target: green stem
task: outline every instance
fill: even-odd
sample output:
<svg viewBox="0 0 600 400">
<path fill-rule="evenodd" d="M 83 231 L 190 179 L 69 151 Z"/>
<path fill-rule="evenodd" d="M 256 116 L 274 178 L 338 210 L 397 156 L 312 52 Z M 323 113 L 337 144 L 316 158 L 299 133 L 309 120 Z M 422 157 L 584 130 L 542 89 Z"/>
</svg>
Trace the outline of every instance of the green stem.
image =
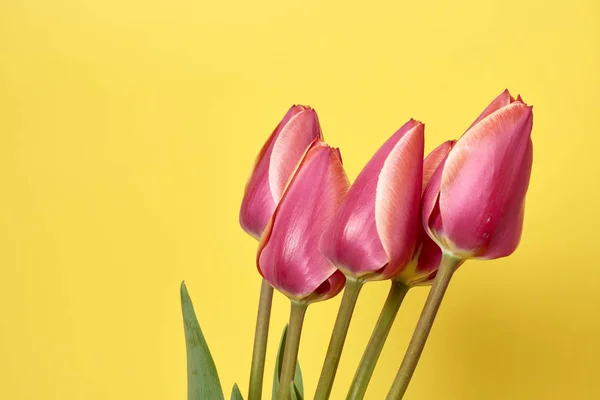
<svg viewBox="0 0 600 400">
<path fill-rule="evenodd" d="M 421 315 L 406 353 L 392 386 L 387 396 L 386 400 L 399 400 L 403 398 L 423 350 L 442 300 L 449 284 L 453 274 L 460 261 L 461 260 L 452 255 L 444 253 L 435 279 L 433 283 Z"/>
<path fill-rule="evenodd" d="M 354 400 L 363 399 L 376 365 L 399 309 L 407 292 L 410 288 L 409 286 L 397 281 L 391 281 L 391 287 L 387 298 L 372 334 L 353 379 L 350 389 L 346 398 L 348 400 Z"/>
<path fill-rule="evenodd" d="M 248 400 L 260 400 L 262 395 L 262 391 L 265 362 L 269 327 L 273 293 L 273 289 L 267 281 L 263 279 L 261 286 L 257 319 L 256 325 L 250 377 Z"/>
<path fill-rule="evenodd" d="M 278 400 L 289 400 L 291 397 L 292 384 L 294 379 L 300 340 L 304 318 L 308 304 L 292 301 L 286 341 L 279 386 L 277 397 Z"/>
<path fill-rule="evenodd" d="M 350 322 L 363 282 L 354 278 L 347 277 L 345 289 L 332 334 L 320 378 L 318 384 L 314 400 L 327 400 L 330 395 L 342 352 Z"/>
</svg>

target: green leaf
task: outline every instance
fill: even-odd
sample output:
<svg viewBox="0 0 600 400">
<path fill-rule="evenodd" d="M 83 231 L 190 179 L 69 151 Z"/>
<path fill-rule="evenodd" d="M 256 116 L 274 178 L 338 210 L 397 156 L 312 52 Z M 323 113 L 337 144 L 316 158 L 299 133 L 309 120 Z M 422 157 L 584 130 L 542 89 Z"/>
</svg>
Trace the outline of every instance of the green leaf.
<svg viewBox="0 0 600 400">
<path fill-rule="evenodd" d="M 234 384 L 231 395 L 231 400 L 243 400 L 242 394 L 241 393 L 237 384 Z"/>
<path fill-rule="evenodd" d="M 184 282 L 181 283 L 181 299 L 186 343 L 187 357 L 188 400 L 224 400 L 224 397 L 217 371 L 211 354 L 200 327 L 194 311 L 193 305 Z"/>
<path fill-rule="evenodd" d="M 272 399 L 276 399 L 279 386 L 279 378 L 280 378 L 283 361 L 284 352 L 288 325 L 287 327 L 287 323 L 284 328 L 279 346 L 276 362 L 274 374 L 272 393 Z M 303 383 L 301 370 L 299 362 L 297 361 L 293 387 L 292 388 L 292 400 L 294 400 L 294 396 L 296 396 L 298 400 L 302 400 L 304 395 L 303 390 Z"/>
<path fill-rule="evenodd" d="M 297 361 L 293 387 L 295 392 L 299 397 L 299 399 L 303 399 L 304 395 L 303 390 L 304 390 L 303 385 L 302 374 L 300 366 L 299 361 Z"/>
<path fill-rule="evenodd" d="M 296 384 L 295 382 L 291 389 L 291 400 L 303 400 L 303 395 L 300 391 L 300 390 Z"/>
</svg>

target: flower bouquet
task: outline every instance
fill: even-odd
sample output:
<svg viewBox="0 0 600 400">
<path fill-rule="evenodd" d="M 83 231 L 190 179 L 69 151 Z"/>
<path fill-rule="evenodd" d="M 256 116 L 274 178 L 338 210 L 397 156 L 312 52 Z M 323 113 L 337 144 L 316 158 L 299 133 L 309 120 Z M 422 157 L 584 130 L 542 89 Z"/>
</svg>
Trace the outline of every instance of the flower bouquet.
<svg viewBox="0 0 600 400">
<path fill-rule="evenodd" d="M 347 393 L 347 399 L 363 399 L 384 344 L 406 293 L 414 286 L 430 285 L 431 289 L 404 358 L 387 396 L 388 400 L 403 398 L 453 274 L 468 259 L 494 259 L 511 255 L 518 246 L 523 224 L 525 200 L 532 164 L 532 109 L 518 96 L 515 100 L 506 89 L 492 102 L 458 140 L 445 141 L 424 158 L 424 124 L 411 119 L 389 138 L 372 157 L 351 186 L 346 176 L 340 151 L 325 143 L 316 112 L 306 106 L 292 106 L 259 152 L 242 201 L 239 223 L 245 231 L 259 241 L 256 260 L 257 268 L 263 279 L 261 288 L 247 400 L 260 400 L 262 396 L 264 369 L 273 290 L 278 290 L 290 300 L 290 317 L 280 345 L 273 382 L 273 400 L 306 399 L 297 358 L 305 313 L 312 303 L 332 298 L 344 290 L 314 399 L 325 400 L 329 398 L 352 315 L 362 287 L 371 281 L 389 280 L 390 291 Z M 182 285 L 181 294 L 187 350 L 188 400 L 215 400 L 224 398 L 217 371 L 198 323 L 186 287 Z M 244 399 L 236 384 L 230 399 Z"/>
</svg>

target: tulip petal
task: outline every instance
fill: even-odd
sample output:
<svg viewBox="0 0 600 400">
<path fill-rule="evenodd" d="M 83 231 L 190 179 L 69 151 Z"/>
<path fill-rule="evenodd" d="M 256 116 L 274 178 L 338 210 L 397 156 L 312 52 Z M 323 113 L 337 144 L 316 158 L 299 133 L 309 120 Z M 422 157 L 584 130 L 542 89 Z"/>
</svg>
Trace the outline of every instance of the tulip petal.
<svg viewBox="0 0 600 400">
<path fill-rule="evenodd" d="M 308 299 L 310 303 L 327 300 L 339 294 L 344 287 L 346 280 L 345 276 L 340 270 L 336 270 L 333 274 L 314 291 Z"/>
<path fill-rule="evenodd" d="M 441 244 L 441 238 L 436 235 L 442 230 L 442 225 L 441 216 L 439 210 L 439 194 L 444 167 L 449 154 L 439 163 L 438 167 L 432 175 L 427 185 L 424 190 L 421 202 L 422 225 L 429 237 L 440 246 Z"/>
<path fill-rule="evenodd" d="M 341 153 L 339 149 L 340 148 L 334 148 L 332 149 L 336 152 L 335 153 L 339 159 L 342 164 L 343 164 L 343 161 Z"/>
<path fill-rule="evenodd" d="M 424 160 L 423 187 L 423 191 L 421 204 L 422 210 L 422 227 L 425 231 L 429 239 L 433 240 L 435 243 L 439 243 L 439 238 L 436 238 L 435 231 L 441 230 L 441 217 L 438 204 L 442 173 L 445 163 L 450 151 L 456 143 L 455 139 L 443 143 L 431 152 Z M 429 228 L 435 227 L 434 232 Z"/>
<path fill-rule="evenodd" d="M 428 184 L 433 174 L 437 169 L 442 161 L 445 160 L 448 154 L 455 144 L 457 142 L 454 140 L 448 140 L 440 145 L 431 152 L 425 159 L 423 163 L 423 179 L 422 190 L 424 191 Z"/>
<path fill-rule="evenodd" d="M 485 118 L 496 111 L 512 103 L 514 100 L 506 88 L 498 97 L 494 99 L 469 128 L 467 131 L 478 123 Z"/>
<path fill-rule="evenodd" d="M 494 259 L 507 256 L 513 253 L 516 249 L 519 243 L 521 236 L 524 218 L 525 202 L 525 198 L 528 187 L 532 165 L 533 145 L 530 139 L 527 150 L 520 169 L 521 173 L 516 184 L 516 189 L 505 210 L 504 215 L 493 234 L 487 250 L 482 258 L 487 259 Z"/>
<path fill-rule="evenodd" d="M 323 236 L 321 242 L 321 251 L 330 261 L 345 272 L 357 277 L 367 274 L 380 269 L 388 263 L 389 259 L 379 237 L 376 224 L 375 211 L 377 184 L 378 179 L 387 157 L 404 135 L 420 124 L 418 121 L 410 120 L 385 142 L 363 169 L 352 186 L 333 222 Z"/>
<path fill-rule="evenodd" d="M 446 160 L 441 179 L 439 206 L 443 223 L 444 235 L 452 239 L 455 249 L 449 249 L 458 255 L 477 257 L 485 250 L 492 234 L 496 229 L 502 218 L 506 206 L 517 193 L 515 184 L 523 174 L 520 168 L 527 151 L 532 124 L 532 115 L 531 108 L 519 102 L 515 102 L 489 115 L 468 131 L 457 143 Z"/>
<path fill-rule="evenodd" d="M 270 190 L 275 201 L 278 202 L 293 171 L 308 147 L 315 139 L 321 137 L 321 132 L 317 115 L 315 111 L 305 107 L 303 110 L 292 116 L 284 126 L 274 142 L 268 173 Z"/>
<path fill-rule="evenodd" d="M 305 109 L 306 107 L 298 105 L 293 105 L 287 112 L 283 118 L 278 124 L 273 131 L 267 140 L 263 145 L 259 153 L 255 159 L 254 164 L 251 171 L 250 178 L 254 175 L 258 166 L 263 159 L 265 160 L 265 164 L 268 164 L 268 157 L 264 157 L 270 155 L 272 150 L 272 144 L 275 138 L 277 137 L 281 130 L 294 115 L 299 112 Z"/>
<path fill-rule="evenodd" d="M 312 294 L 316 289 L 333 275 L 336 269 L 321 253 L 318 248 L 319 238 L 326 227 L 330 224 L 348 189 L 349 184 L 339 158 L 333 149 L 322 142 L 315 142 L 306 154 L 284 193 L 261 240 L 257 258 L 258 269 L 264 278 L 273 286 L 291 298 L 302 299 Z"/>
<path fill-rule="evenodd" d="M 424 129 L 423 125 L 419 124 L 406 133 L 394 147 L 386 159 L 378 179 L 376 191 L 375 216 L 377 231 L 383 247 L 388 257 L 389 262 L 382 274 L 385 279 L 397 274 L 412 257 L 419 230 L 419 208 L 422 189 L 423 171 Z"/>
<path fill-rule="evenodd" d="M 260 241 L 261 235 L 275 208 L 276 204 L 270 191 L 268 186 L 260 182 L 261 176 L 266 176 L 266 164 L 262 164 L 257 167 L 254 177 L 247 186 L 240 211 L 240 216 L 239 218 L 240 224 L 245 231 Z"/>
<path fill-rule="evenodd" d="M 270 191 L 270 187 L 264 183 L 267 182 L 269 160 L 272 150 L 274 140 L 282 123 L 280 123 L 262 147 L 257 157 L 249 179 L 246 185 L 245 192 L 240 211 L 240 224 L 244 230 L 255 238 L 259 239 L 265 227 L 275 208 L 276 204 Z"/>
<path fill-rule="evenodd" d="M 418 275 L 424 274 L 428 274 L 436 270 L 441 262 L 442 252 L 440 248 L 432 239 L 426 235 L 422 240 L 422 245 L 418 260 L 416 271 Z"/>
</svg>

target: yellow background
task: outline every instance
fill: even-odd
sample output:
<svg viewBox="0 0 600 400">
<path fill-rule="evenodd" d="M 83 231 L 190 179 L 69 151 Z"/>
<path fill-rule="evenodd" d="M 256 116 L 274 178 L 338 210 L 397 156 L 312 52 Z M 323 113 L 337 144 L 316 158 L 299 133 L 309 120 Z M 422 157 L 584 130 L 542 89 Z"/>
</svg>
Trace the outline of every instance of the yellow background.
<svg viewBox="0 0 600 400">
<path fill-rule="evenodd" d="M 427 151 L 446 138 L 457 138 L 487 104 L 506 87 L 534 105 L 534 164 L 522 244 L 511 258 L 488 262 L 469 262 L 456 274 L 406 399 L 599 399 L 600 273 L 598 262 L 600 107 L 600 6 L 597 0 L 553 1 L 310 1 L 104 0 L 1 0 L 0 13 L 0 399 L 147 399 L 185 399 L 185 354 L 178 293 L 179 281 L 186 280 L 227 394 L 235 380 L 246 393 L 259 281 L 254 262 L 257 243 L 238 227 L 238 210 L 246 178 L 259 147 L 292 103 L 310 104 L 318 110 L 327 140 L 341 147 L 349 176 L 353 179 L 380 144 L 411 116 L 426 122 Z M 387 291 L 386 283 L 369 284 L 360 299 L 332 398 L 342 400 Z M 408 294 L 366 398 L 381 399 L 390 386 L 428 290 L 421 287 Z M 309 399 L 313 395 L 339 298 L 309 308 L 300 354 Z M 270 390 L 274 353 L 289 305 L 279 294 L 275 299 L 265 389 Z"/>
</svg>

